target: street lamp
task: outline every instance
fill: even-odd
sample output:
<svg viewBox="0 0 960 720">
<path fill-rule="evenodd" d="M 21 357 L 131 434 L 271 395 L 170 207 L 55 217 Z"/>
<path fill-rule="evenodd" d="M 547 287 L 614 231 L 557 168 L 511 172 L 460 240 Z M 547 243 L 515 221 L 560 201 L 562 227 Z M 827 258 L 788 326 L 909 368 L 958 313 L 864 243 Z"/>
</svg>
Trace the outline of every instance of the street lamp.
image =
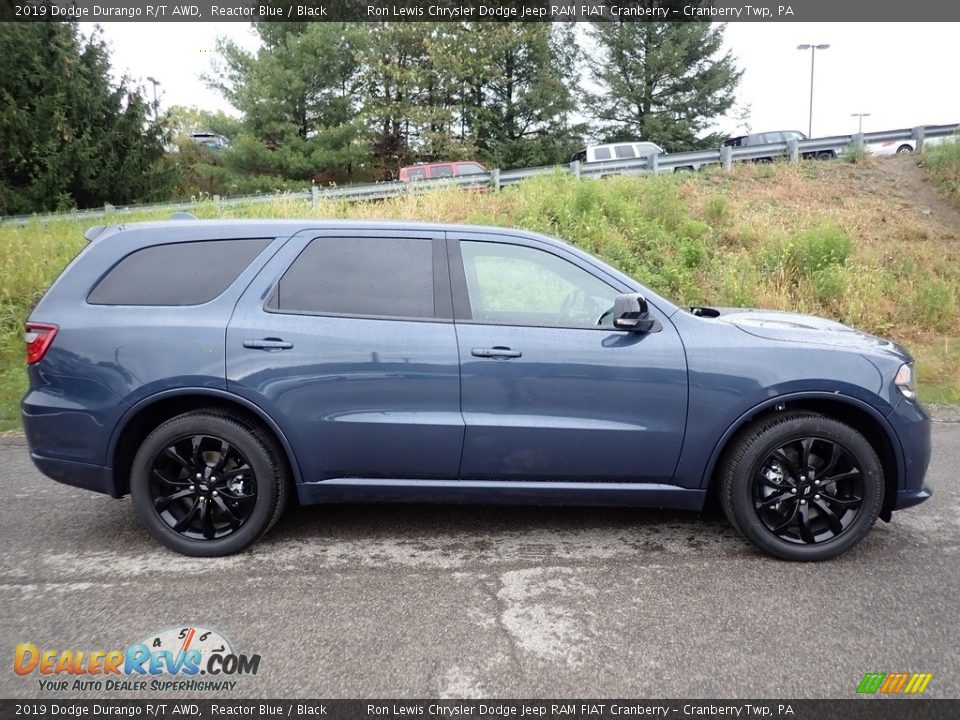
<svg viewBox="0 0 960 720">
<path fill-rule="evenodd" d="M 830 44 L 799 44 L 796 49 L 804 51 L 809 49 L 811 53 L 810 96 L 809 111 L 808 137 L 812 137 L 813 96 L 814 80 L 815 54 L 816 50 L 824 50 L 829 48 Z"/>
<path fill-rule="evenodd" d="M 870 113 L 852 113 L 851 117 L 858 117 L 858 134 L 862 134 L 863 118 L 868 117 L 872 114 Z"/>
<path fill-rule="evenodd" d="M 154 107 L 155 114 L 158 109 L 158 103 L 157 88 L 161 83 L 157 80 L 151 76 L 146 78 L 147 81 L 152 83 L 153 87 Z"/>
</svg>

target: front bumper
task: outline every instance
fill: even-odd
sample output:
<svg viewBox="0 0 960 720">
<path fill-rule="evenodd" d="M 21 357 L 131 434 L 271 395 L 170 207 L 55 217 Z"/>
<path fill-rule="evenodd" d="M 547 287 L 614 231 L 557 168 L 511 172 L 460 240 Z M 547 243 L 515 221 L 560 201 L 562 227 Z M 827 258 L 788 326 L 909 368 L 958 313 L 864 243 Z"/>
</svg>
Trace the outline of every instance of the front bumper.
<svg viewBox="0 0 960 720">
<path fill-rule="evenodd" d="M 900 510 L 915 506 L 932 497 L 932 490 L 925 486 L 919 489 L 907 490 L 902 490 L 897 492 L 893 503 L 892 510 Z"/>
<path fill-rule="evenodd" d="M 932 432 L 931 419 L 918 402 L 902 398 L 888 418 L 900 442 L 902 453 L 902 478 L 892 502 L 887 507 L 893 511 L 908 508 L 920 503 L 931 497 L 932 490 L 924 484 L 926 474 L 932 453 Z"/>
</svg>

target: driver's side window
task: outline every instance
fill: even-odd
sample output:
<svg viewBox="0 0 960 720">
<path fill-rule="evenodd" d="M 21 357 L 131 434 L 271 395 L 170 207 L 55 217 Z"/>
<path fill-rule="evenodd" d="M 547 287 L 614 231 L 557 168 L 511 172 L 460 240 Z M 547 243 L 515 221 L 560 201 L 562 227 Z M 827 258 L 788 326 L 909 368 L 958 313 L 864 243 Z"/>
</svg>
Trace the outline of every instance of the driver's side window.
<svg viewBox="0 0 960 720">
<path fill-rule="evenodd" d="M 548 252 L 524 246 L 476 241 L 461 241 L 460 245 L 473 322 L 508 325 L 583 328 L 612 327 L 612 308 L 618 291 L 576 265 Z"/>
</svg>

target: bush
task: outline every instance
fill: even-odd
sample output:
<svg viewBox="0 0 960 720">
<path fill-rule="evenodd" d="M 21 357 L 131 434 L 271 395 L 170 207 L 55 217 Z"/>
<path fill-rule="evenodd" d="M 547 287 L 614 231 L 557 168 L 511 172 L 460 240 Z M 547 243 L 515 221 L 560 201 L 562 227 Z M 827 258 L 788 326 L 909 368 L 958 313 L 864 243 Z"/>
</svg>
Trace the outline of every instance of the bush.
<svg viewBox="0 0 960 720">
<path fill-rule="evenodd" d="M 706 206 L 706 214 L 708 219 L 716 225 L 724 223 L 728 219 L 729 213 L 729 202 L 723 195 L 713 195 L 709 197 Z"/>
<path fill-rule="evenodd" d="M 847 147 L 842 156 L 847 162 L 854 164 L 861 164 L 866 163 L 872 160 L 872 156 L 867 150 L 865 146 L 861 145 L 852 144 Z"/>
<path fill-rule="evenodd" d="M 844 265 L 850 256 L 852 248 L 852 242 L 849 236 L 833 225 L 821 225 L 800 234 L 784 248 L 783 264 L 785 269 L 803 275 L 809 275 L 833 265 Z"/>
<path fill-rule="evenodd" d="M 931 280 L 917 287 L 910 304 L 910 310 L 912 314 L 921 325 L 927 326 L 939 331 L 944 331 L 949 329 L 953 323 L 956 315 L 956 292 L 953 285 L 941 280 Z"/>
</svg>

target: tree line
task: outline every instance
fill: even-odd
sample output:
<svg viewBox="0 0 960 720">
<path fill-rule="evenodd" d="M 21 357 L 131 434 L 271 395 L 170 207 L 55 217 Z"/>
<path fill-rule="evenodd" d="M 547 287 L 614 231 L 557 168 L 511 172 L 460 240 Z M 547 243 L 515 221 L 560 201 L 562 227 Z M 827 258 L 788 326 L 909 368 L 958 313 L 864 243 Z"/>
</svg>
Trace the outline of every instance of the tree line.
<svg viewBox="0 0 960 720">
<path fill-rule="evenodd" d="M 180 106 L 162 115 L 128 79 L 114 85 L 109 79 L 109 57 L 100 35 L 84 38 L 72 23 L 40 23 L 0 27 L 0 57 L 11 71 L 0 77 L 0 101 L 16 110 L 0 117 L 0 214 L 205 194 L 225 195 L 326 183 L 392 179 L 400 167 L 419 161 L 476 159 L 491 167 L 511 168 L 565 163 L 588 140 L 650 139 L 673 151 L 716 145 L 718 138 L 707 134 L 713 120 L 732 109 L 740 74 L 729 52 L 722 52 L 723 27 L 706 23 L 351 23 L 255 22 L 260 47 L 251 53 L 228 39 L 218 40 L 216 58 L 203 80 L 237 110 L 236 116 Z M 230 148 L 214 151 L 200 146 L 188 137 L 200 129 L 230 138 Z"/>
</svg>

